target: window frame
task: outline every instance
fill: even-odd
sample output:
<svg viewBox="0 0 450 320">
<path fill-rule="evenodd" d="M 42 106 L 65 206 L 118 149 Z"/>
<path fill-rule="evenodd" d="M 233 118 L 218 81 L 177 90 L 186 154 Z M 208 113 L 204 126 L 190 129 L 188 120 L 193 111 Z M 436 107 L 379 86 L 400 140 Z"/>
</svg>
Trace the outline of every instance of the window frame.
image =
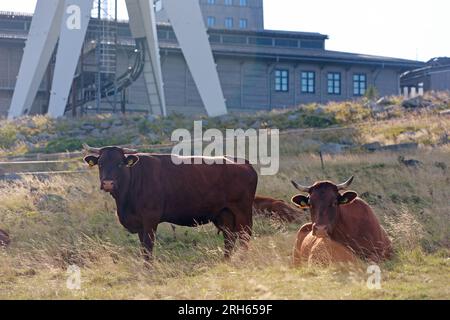
<svg viewBox="0 0 450 320">
<path fill-rule="evenodd" d="M 226 29 L 233 29 L 234 27 L 234 18 L 232 17 L 226 17 L 225 20 L 224 24 Z M 228 22 L 231 22 L 231 24 L 229 27 Z"/>
<path fill-rule="evenodd" d="M 289 82 L 290 80 L 289 69 L 284 69 L 278 68 L 274 70 L 275 88 L 275 92 L 281 93 L 285 93 L 289 92 Z"/>
<path fill-rule="evenodd" d="M 242 7 L 248 7 L 248 0 L 240 0 L 239 2 L 239 6 Z"/>
<path fill-rule="evenodd" d="M 248 29 L 248 19 L 244 18 L 240 18 L 239 23 L 239 28 L 242 29 Z M 243 27 L 243 22 L 246 25 L 244 26 Z"/>
<path fill-rule="evenodd" d="M 300 85 L 301 93 L 304 94 L 315 94 L 316 92 L 316 72 L 314 71 L 309 70 L 305 70 L 300 72 Z M 312 76 L 312 77 L 309 76 L 313 75 Z M 312 85 L 311 83 L 312 80 Z"/>
<path fill-rule="evenodd" d="M 208 16 L 207 19 L 207 26 L 210 27 L 215 27 L 216 25 L 217 20 L 215 16 Z M 212 23 L 212 24 L 210 23 L 211 21 Z"/>
<path fill-rule="evenodd" d="M 233 6 L 233 0 L 224 0 L 224 5 L 227 6 Z"/>
<path fill-rule="evenodd" d="M 342 93 L 342 73 L 340 72 L 328 72 L 327 75 L 327 91 L 328 95 L 341 95 Z M 337 81 L 339 85 L 337 87 L 336 85 Z M 330 79 L 330 76 L 332 76 L 332 79 Z M 331 91 L 330 93 L 330 89 L 332 89 Z M 331 82 L 331 87 L 330 85 Z"/>
<path fill-rule="evenodd" d="M 363 73 L 354 73 L 352 78 L 353 88 L 353 96 L 360 97 L 364 96 L 366 94 L 367 90 L 367 74 Z M 363 78 L 364 80 L 361 79 Z"/>
</svg>

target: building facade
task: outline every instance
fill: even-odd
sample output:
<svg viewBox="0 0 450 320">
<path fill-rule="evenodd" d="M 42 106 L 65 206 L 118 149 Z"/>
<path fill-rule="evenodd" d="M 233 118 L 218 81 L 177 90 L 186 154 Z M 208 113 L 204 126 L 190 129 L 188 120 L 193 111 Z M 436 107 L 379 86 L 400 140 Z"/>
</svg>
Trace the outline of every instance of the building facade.
<svg viewBox="0 0 450 320">
<path fill-rule="evenodd" d="M 205 24 L 208 28 L 221 29 L 248 30 L 264 30 L 264 21 L 263 0 L 199 0 L 204 19 Z M 159 0 L 161 1 L 157 6 L 157 18 L 159 22 L 169 22 L 164 12 L 163 0 Z"/>
<path fill-rule="evenodd" d="M 200 0 L 206 26 L 213 16 L 216 23 L 208 29 L 209 36 L 227 106 L 230 111 L 270 110 L 276 108 L 284 108 L 312 102 L 322 103 L 361 98 L 369 87 L 375 87 L 381 95 L 400 94 L 400 75 L 406 71 L 423 67 L 423 62 L 326 50 L 327 35 L 316 33 L 263 30 L 262 0 L 233 1 L 217 0 Z M 204 114 L 203 105 L 170 25 L 165 19 L 163 9 L 158 15 L 158 33 L 166 101 L 168 113 Z M 0 115 L 5 116 L 9 107 L 30 23 L 32 16 L 4 13 L 0 15 Z M 100 27 L 101 21 L 93 19 L 90 24 L 78 72 L 79 77 L 75 83 L 75 100 L 84 97 L 82 111 L 91 113 L 94 103 L 85 98 L 92 85 L 96 68 L 95 50 L 88 50 Z M 118 104 L 131 112 L 148 110 L 148 101 L 142 75 L 118 97 L 102 99 L 102 111 L 120 110 Z M 133 66 L 135 47 L 127 22 L 117 24 L 116 72 L 119 76 Z M 47 110 L 53 64 L 52 60 L 30 113 L 42 113 Z M 226 18 L 233 18 L 233 24 L 226 24 Z M 235 22 L 243 19 L 248 21 L 240 25 Z"/>
<path fill-rule="evenodd" d="M 401 76 L 401 90 L 406 95 L 414 95 L 418 93 L 430 91 L 450 91 L 450 57 L 441 57 L 432 59 L 426 63 L 426 66 L 414 70 L 408 71 Z"/>
</svg>

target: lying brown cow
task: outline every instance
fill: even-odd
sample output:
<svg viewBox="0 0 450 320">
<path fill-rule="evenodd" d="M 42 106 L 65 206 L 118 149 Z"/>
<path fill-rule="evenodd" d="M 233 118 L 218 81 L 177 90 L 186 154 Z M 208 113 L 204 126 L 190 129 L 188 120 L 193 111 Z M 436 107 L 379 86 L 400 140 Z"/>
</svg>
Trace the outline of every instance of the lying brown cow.
<svg viewBox="0 0 450 320">
<path fill-rule="evenodd" d="M 9 245 L 10 243 L 10 238 L 8 234 L 4 231 L 0 229 L 0 247 L 5 247 Z"/>
<path fill-rule="evenodd" d="M 392 256 L 392 247 L 391 242 L 386 232 L 382 227 L 369 205 L 364 201 L 353 191 L 349 191 L 342 194 L 339 192 L 348 188 L 353 181 L 353 177 L 343 184 L 336 185 L 329 181 L 317 182 L 312 186 L 306 187 L 294 182 L 291 183 L 300 191 L 308 194 L 308 196 L 298 195 L 292 198 L 292 202 L 301 208 L 310 208 L 312 223 L 302 227 L 303 232 L 299 232 L 299 235 L 294 253 L 294 261 L 299 261 L 306 253 L 302 251 L 302 238 L 307 231 L 311 229 L 311 235 L 323 239 L 328 239 L 333 241 L 354 253 L 357 257 L 374 262 L 378 262 L 382 260 L 387 259 Z M 348 258 L 348 251 L 343 255 Z M 341 251 L 342 247 L 338 250 Z"/>
<path fill-rule="evenodd" d="M 268 215 L 276 218 L 286 222 L 291 222 L 297 219 L 302 215 L 301 211 L 293 207 L 284 201 L 271 198 L 268 197 L 256 196 L 253 204 L 254 214 Z"/>
<path fill-rule="evenodd" d="M 138 234 L 141 242 L 146 250 L 146 259 L 150 258 L 158 225 L 163 222 L 178 225 L 191 227 L 212 222 L 225 236 L 225 256 L 229 258 L 238 237 L 246 247 L 252 231 L 252 206 L 257 186 L 258 175 L 250 164 L 239 164 L 227 157 L 221 158 L 225 164 L 207 164 L 204 158 L 195 158 L 201 160 L 202 164 L 175 164 L 173 160 L 194 160 L 190 157 L 181 158 L 173 155 L 139 154 L 135 151 L 116 147 L 92 148 L 85 145 L 86 150 L 95 155 L 87 156 L 84 160 L 92 167 L 98 164 L 101 190 L 110 193 L 116 202 L 118 216 L 121 223 L 129 232 Z"/>
<path fill-rule="evenodd" d="M 350 249 L 328 237 L 323 238 L 313 235 L 311 222 L 303 226 L 299 231 L 297 235 L 293 251 L 293 264 L 297 266 L 307 263 L 309 265 L 320 265 L 327 266 L 332 264 L 349 263 L 355 263 L 357 259 L 353 252 Z"/>
</svg>

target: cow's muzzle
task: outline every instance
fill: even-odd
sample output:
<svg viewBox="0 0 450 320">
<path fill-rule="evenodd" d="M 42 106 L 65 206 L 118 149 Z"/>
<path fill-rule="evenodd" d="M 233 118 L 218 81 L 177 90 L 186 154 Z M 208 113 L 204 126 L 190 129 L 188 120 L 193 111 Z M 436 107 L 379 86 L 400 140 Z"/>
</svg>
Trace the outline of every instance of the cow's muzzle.
<svg viewBox="0 0 450 320">
<path fill-rule="evenodd" d="M 328 238 L 329 236 L 328 231 L 328 227 L 325 225 L 321 225 L 313 224 L 313 231 L 312 229 L 313 236 L 315 236 L 319 238 Z"/>
<path fill-rule="evenodd" d="M 105 191 L 106 192 L 110 192 L 114 191 L 114 181 L 110 180 L 105 180 L 101 182 L 101 189 Z"/>
</svg>

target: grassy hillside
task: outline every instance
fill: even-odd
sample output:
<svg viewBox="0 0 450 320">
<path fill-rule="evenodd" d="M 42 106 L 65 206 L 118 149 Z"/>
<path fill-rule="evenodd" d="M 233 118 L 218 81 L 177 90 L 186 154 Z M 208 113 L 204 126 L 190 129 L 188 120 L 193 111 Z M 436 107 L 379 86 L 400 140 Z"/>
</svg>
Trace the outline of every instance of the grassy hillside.
<svg viewBox="0 0 450 320">
<path fill-rule="evenodd" d="M 329 268 L 293 268 L 290 261 L 295 235 L 300 226 L 310 218 L 307 214 L 296 222 L 286 225 L 260 217 L 255 218 L 255 230 L 249 252 L 238 251 L 228 263 L 222 260 L 223 239 L 212 226 L 193 228 L 177 228 L 175 237 L 169 225 L 160 225 L 152 267 L 144 266 L 137 237 L 128 234 L 118 222 L 113 198 L 100 192 L 97 169 L 78 175 L 28 177 L 15 181 L 0 180 L 0 227 L 11 233 L 12 246 L 0 250 L 0 299 L 118 299 L 399 299 L 450 299 L 450 147 L 448 137 L 450 118 L 440 112 L 450 108 L 450 94 L 434 93 L 425 97 L 424 106 L 410 109 L 400 97 L 389 97 L 377 104 L 367 101 L 332 103 L 325 106 L 312 105 L 279 111 L 229 116 L 216 119 L 205 119 L 204 128 L 281 128 L 281 169 L 276 176 L 260 178 L 258 194 L 288 200 L 296 193 L 289 181 L 294 178 L 305 184 L 324 179 L 340 182 L 355 174 L 354 189 L 370 204 L 393 240 L 396 255 L 393 260 L 382 264 L 382 290 L 367 289 L 367 265 L 361 264 L 350 269 L 337 266 Z M 168 142 L 173 128 L 192 128 L 193 118 L 174 115 L 166 119 L 130 115 L 122 117 L 103 115 L 89 118 L 53 120 L 39 115 L 10 122 L 0 119 L 0 157 L 79 150 L 83 141 L 95 146 L 123 144 L 142 146 Z M 375 142 L 384 145 L 412 142 L 419 143 L 419 149 L 397 153 L 385 152 L 369 153 L 361 146 Z M 75 264 L 81 269 L 82 282 L 80 291 L 67 290 L 67 267 Z M 327 143 L 343 145 L 347 151 L 336 155 L 324 155 L 324 170 L 317 152 Z M 419 160 L 424 164 L 416 168 L 407 168 L 398 161 L 399 154 Z M 60 167 L 73 169 L 83 166 L 81 159 L 74 159 Z"/>
<path fill-rule="evenodd" d="M 423 99 L 414 100 L 418 107 L 406 108 L 408 102 L 399 97 L 387 97 L 376 103 L 363 99 L 355 101 L 336 103 L 330 103 L 326 105 L 310 104 L 288 109 L 241 114 L 231 114 L 220 118 L 208 119 L 197 117 L 189 117 L 175 114 L 163 119 L 157 117 L 132 114 L 123 116 L 107 115 L 92 116 L 75 119 L 65 118 L 56 120 L 41 116 L 27 117 L 12 121 L 0 120 L 0 157 L 39 153 L 53 153 L 80 150 L 83 142 L 96 146 L 115 145 L 126 145 L 143 146 L 170 142 L 171 133 L 178 128 L 192 129 L 194 120 L 203 120 L 204 129 L 213 128 L 223 130 L 230 128 L 250 129 L 274 128 L 284 131 L 294 129 L 346 127 L 351 126 L 355 131 L 343 137 L 334 133 L 320 136 L 319 140 L 304 144 L 303 151 L 316 151 L 318 143 L 330 143 L 358 144 L 376 141 L 382 143 L 396 143 L 414 140 L 426 145 L 438 144 L 450 126 L 450 116 L 440 116 L 442 110 L 450 109 L 450 93 L 430 93 Z"/>
<path fill-rule="evenodd" d="M 194 229 L 178 227 L 175 240 L 169 225 L 162 225 L 159 230 L 154 263 L 150 268 L 145 266 L 140 256 L 137 237 L 128 234 L 118 223 L 113 200 L 98 190 L 97 171 L 68 178 L 56 176 L 48 179 L 27 178 L 17 182 L 0 182 L 0 226 L 12 234 L 12 246 L 5 250 L 0 250 L 0 299 L 63 299 L 117 299 L 313 299 L 450 299 L 450 227 L 449 222 L 450 176 L 445 166 L 450 168 L 450 148 L 446 146 L 438 148 L 424 148 L 408 155 L 423 162 L 423 166 L 417 169 L 406 168 L 397 161 L 397 154 L 383 153 L 360 153 L 325 157 L 325 172 L 321 167 L 318 157 L 314 154 L 293 152 L 291 139 L 282 140 L 283 157 L 281 171 L 276 177 L 261 177 L 258 193 L 288 200 L 295 192 L 288 180 L 295 178 L 305 183 L 327 178 L 341 182 L 353 173 L 356 177 L 353 188 L 370 203 L 395 243 L 396 257 L 380 266 L 382 271 L 382 289 L 373 291 L 366 288 L 366 265 L 362 264 L 351 269 L 336 267 L 323 269 L 311 268 L 293 268 L 289 261 L 296 231 L 308 216 L 296 223 L 284 225 L 262 218 L 257 218 L 254 235 L 249 252 L 238 251 L 229 263 L 222 260 L 223 239 L 210 225 Z M 82 284 L 80 292 L 66 289 L 67 267 L 74 264 L 81 268 Z"/>
</svg>

